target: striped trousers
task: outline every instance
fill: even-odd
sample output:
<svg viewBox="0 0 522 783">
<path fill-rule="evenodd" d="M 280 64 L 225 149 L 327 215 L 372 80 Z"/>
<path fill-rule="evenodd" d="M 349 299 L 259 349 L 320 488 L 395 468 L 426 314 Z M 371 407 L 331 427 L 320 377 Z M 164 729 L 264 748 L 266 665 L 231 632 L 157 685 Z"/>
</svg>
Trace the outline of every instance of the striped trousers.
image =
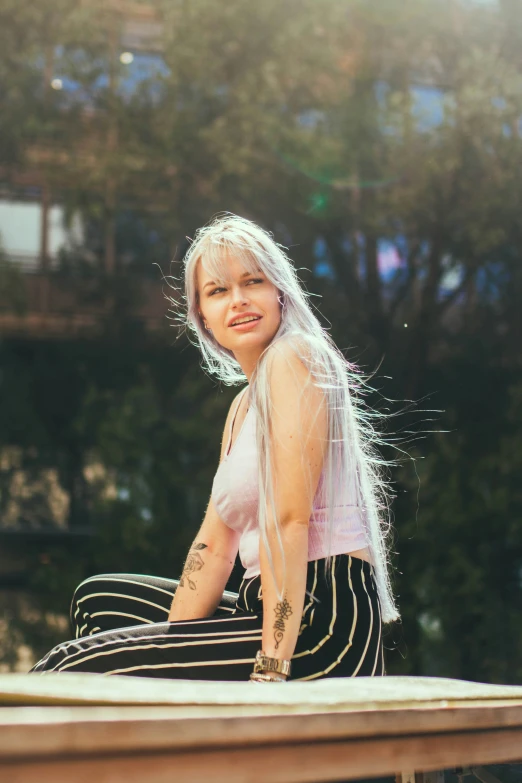
<svg viewBox="0 0 522 783">
<path fill-rule="evenodd" d="M 129 574 L 103 574 L 86 579 L 76 588 L 71 607 L 71 619 L 76 638 L 56 646 L 33 667 L 32 672 L 89 672 L 153 677 L 210 680 L 247 680 L 252 671 L 256 652 L 261 648 L 263 613 L 261 580 L 259 575 L 242 581 L 238 595 L 227 592 L 213 617 L 168 623 L 168 616 L 177 581 L 158 577 Z M 328 677 L 375 676 L 385 675 L 380 607 L 372 565 L 362 559 L 344 554 L 332 556 L 328 570 L 325 558 L 308 562 L 306 592 L 301 625 L 292 661 L 291 680 L 310 680 Z"/>
</svg>

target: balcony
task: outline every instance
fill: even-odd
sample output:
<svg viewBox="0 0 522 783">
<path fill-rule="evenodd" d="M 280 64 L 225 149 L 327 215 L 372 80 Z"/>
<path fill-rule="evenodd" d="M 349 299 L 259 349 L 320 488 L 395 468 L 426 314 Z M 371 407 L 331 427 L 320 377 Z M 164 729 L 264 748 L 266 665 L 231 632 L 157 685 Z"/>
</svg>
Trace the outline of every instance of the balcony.
<svg viewBox="0 0 522 783">
<path fill-rule="evenodd" d="M 74 338 L 101 333 L 109 319 L 129 319 L 142 325 L 146 331 L 160 331 L 168 326 L 167 314 L 168 304 L 163 294 L 164 285 L 158 275 L 158 281 L 124 275 L 125 293 L 118 292 L 118 279 L 99 276 L 85 279 L 54 271 L 47 272 L 33 271 L 34 264 L 28 257 L 21 266 L 27 271 L 16 271 L 16 296 L 9 301 L 7 295 L 0 296 L 0 334 L 5 337 L 43 338 Z"/>
</svg>

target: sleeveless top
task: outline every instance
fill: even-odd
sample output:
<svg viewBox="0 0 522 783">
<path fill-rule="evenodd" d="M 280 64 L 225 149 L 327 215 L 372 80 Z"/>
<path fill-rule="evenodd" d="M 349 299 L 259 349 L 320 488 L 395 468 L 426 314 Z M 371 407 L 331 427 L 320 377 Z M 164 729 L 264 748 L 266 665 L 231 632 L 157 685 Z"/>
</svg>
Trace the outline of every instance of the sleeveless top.
<svg viewBox="0 0 522 783">
<path fill-rule="evenodd" d="M 211 498 L 220 517 L 228 527 L 241 533 L 239 545 L 239 555 L 245 571 L 243 578 L 247 579 L 260 574 L 259 551 L 260 534 L 258 520 L 259 493 L 258 488 L 258 461 L 256 447 L 256 421 L 252 408 L 248 409 L 242 426 L 230 451 L 234 423 L 242 398 L 248 387 L 246 387 L 239 398 L 232 420 L 226 451 L 213 480 Z M 327 510 L 325 506 L 324 468 L 314 497 L 313 510 L 309 521 L 308 562 L 331 555 L 347 553 L 369 546 L 363 526 L 363 509 L 354 502 L 334 507 L 334 525 L 330 551 L 326 551 L 323 542 L 323 532 L 327 523 Z M 347 499 L 356 501 L 355 486 L 350 486 Z"/>
</svg>

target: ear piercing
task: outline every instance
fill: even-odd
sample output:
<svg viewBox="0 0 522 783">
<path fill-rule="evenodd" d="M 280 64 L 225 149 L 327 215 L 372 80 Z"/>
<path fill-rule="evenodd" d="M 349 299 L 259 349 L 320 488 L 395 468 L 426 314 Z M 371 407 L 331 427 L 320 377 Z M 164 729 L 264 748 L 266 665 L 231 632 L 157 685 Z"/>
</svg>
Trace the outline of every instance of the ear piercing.
<svg viewBox="0 0 522 783">
<path fill-rule="evenodd" d="M 212 332 L 212 331 L 205 322 L 204 324 L 205 328 L 206 329 L 211 332 Z M 200 316 L 203 314 L 199 313 Z"/>
</svg>

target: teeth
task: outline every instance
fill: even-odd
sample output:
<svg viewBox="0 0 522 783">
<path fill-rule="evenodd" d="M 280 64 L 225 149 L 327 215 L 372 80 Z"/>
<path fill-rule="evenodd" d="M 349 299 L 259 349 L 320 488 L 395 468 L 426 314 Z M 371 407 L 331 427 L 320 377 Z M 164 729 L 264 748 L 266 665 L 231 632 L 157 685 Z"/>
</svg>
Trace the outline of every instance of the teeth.
<svg viewBox="0 0 522 783">
<path fill-rule="evenodd" d="M 241 319 L 237 320 L 233 322 L 232 326 L 240 323 L 244 323 L 255 320 L 259 320 L 259 317 L 247 317 L 249 318 Z"/>
</svg>

